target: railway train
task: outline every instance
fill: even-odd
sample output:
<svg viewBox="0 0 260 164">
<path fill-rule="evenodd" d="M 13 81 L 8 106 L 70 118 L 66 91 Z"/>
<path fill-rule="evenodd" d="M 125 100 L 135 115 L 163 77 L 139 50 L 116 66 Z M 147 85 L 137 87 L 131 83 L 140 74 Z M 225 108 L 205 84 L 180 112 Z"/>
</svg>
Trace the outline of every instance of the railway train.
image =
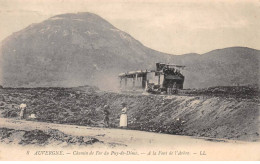
<svg viewBox="0 0 260 164">
<path fill-rule="evenodd" d="M 183 88 L 184 81 L 185 77 L 184 76 L 181 72 L 184 68 L 186 66 L 180 65 L 170 64 L 160 63 L 156 63 L 156 69 L 154 70 L 145 70 L 133 71 L 119 74 L 120 86 L 121 91 L 144 91 L 155 94 L 159 94 L 163 93 L 168 94 L 177 94 L 179 90 L 182 90 Z"/>
</svg>

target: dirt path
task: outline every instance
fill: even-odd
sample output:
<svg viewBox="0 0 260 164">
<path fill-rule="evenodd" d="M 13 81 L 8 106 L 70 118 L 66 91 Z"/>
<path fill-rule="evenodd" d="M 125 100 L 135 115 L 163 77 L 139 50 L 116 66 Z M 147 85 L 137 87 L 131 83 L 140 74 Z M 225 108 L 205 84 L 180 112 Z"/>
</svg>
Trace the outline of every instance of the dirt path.
<svg viewBox="0 0 260 164">
<path fill-rule="evenodd" d="M 259 153 L 259 142 L 245 142 L 230 140 L 219 140 L 208 138 L 196 138 L 185 136 L 181 136 L 162 134 L 139 131 L 131 130 L 97 128 L 81 126 L 46 123 L 0 118 L 0 128 L 6 128 L 29 131 L 37 129 L 43 131 L 47 131 L 51 129 L 55 129 L 69 135 L 78 136 L 85 136 L 97 138 L 103 144 L 94 144 L 91 146 L 79 147 L 73 146 L 63 148 L 55 145 L 55 149 L 62 149 L 72 153 L 65 158 L 76 160 L 82 159 L 87 160 L 86 156 L 78 155 L 73 155 L 72 150 L 82 151 L 83 150 L 108 150 L 110 154 L 108 158 L 116 158 L 113 160 L 132 159 L 140 160 L 149 157 L 149 160 L 164 160 L 169 158 L 169 160 L 178 160 L 182 159 L 189 160 L 205 160 L 210 159 L 227 160 L 248 159 L 246 160 L 259 159 L 257 155 Z M 39 149 L 35 147 L 11 145 L 9 143 L 8 147 L 1 146 L 1 152 L 9 152 L 5 150 L 14 148 L 24 150 L 19 152 L 25 152 L 24 148 L 28 151 L 28 147 Z M 127 155 L 129 156 L 111 154 L 111 151 L 123 151 L 136 152 L 140 155 Z M 179 152 L 189 152 L 189 155 L 175 155 L 176 151 Z M 156 151 L 157 155 L 149 156 L 149 151 Z M 49 159 L 54 157 L 42 156 L 36 159 Z M 97 158 L 101 160 L 106 156 L 97 157 L 99 156 L 94 156 L 89 160 Z M 51 143 L 43 149 L 49 149 L 53 147 Z M 162 155 L 162 152 L 168 152 L 168 155 Z M 170 151 L 174 152 L 174 155 L 169 155 Z M 205 155 L 200 155 L 200 153 L 205 151 Z M 161 151 L 161 155 L 158 155 L 159 151 Z M 114 146 L 110 146 L 114 144 Z"/>
</svg>

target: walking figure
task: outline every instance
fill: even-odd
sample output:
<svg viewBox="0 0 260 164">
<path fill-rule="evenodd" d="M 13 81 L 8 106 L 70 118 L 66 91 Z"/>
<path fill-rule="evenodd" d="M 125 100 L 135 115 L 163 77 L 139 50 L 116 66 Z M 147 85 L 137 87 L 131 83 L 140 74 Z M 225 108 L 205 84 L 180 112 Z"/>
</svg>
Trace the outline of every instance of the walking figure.
<svg viewBox="0 0 260 164">
<path fill-rule="evenodd" d="M 127 112 L 126 103 L 122 103 L 123 110 L 122 108 L 121 113 L 122 111 L 120 118 L 120 127 L 125 128 L 127 127 Z"/>
<path fill-rule="evenodd" d="M 109 105 L 105 105 L 104 108 L 104 125 L 105 127 L 109 127 L 109 117 L 110 111 L 109 113 L 110 108 Z"/>
<path fill-rule="evenodd" d="M 19 108 L 20 108 L 20 119 L 25 119 L 26 111 L 27 104 L 26 106 L 25 101 L 24 99 L 22 104 L 21 104 Z"/>
</svg>

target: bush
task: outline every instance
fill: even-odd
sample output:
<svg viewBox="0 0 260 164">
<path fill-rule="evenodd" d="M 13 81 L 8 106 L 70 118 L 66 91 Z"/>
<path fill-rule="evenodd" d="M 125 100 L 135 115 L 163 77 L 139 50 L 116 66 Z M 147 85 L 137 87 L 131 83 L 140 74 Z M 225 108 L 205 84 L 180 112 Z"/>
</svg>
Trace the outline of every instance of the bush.
<svg viewBox="0 0 260 164">
<path fill-rule="evenodd" d="M 6 118 L 10 118 L 17 117 L 18 116 L 17 111 L 13 110 L 8 110 L 3 112 L 3 116 Z"/>
</svg>

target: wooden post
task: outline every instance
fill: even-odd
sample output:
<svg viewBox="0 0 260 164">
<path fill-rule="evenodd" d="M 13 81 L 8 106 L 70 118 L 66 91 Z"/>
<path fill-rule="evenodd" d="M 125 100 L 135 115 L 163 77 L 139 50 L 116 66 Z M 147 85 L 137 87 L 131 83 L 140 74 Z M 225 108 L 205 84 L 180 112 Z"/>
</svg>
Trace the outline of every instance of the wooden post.
<svg viewBox="0 0 260 164">
<path fill-rule="evenodd" d="M 148 81 L 146 79 L 145 87 L 145 91 L 148 91 Z"/>
<path fill-rule="evenodd" d="M 125 77 L 125 89 L 127 86 L 127 77 Z"/>
<path fill-rule="evenodd" d="M 135 88 L 135 77 L 133 77 L 133 88 Z"/>
<path fill-rule="evenodd" d="M 158 85 L 160 85 L 160 74 L 159 72 L 158 81 Z"/>
<path fill-rule="evenodd" d="M 134 80 L 133 83 L 134 90 L 135 88 L 135 81 L 136 83 L 138 79 L 137 78 L 137 74 L 136 73 L 134 78 L 132 79 Z"/>
<path fill-rule="evenodd" d="M 145 91 L 147 78 L 147 73 L 146 73 L 142 75 L 142 87 Z"/>
</svg>

